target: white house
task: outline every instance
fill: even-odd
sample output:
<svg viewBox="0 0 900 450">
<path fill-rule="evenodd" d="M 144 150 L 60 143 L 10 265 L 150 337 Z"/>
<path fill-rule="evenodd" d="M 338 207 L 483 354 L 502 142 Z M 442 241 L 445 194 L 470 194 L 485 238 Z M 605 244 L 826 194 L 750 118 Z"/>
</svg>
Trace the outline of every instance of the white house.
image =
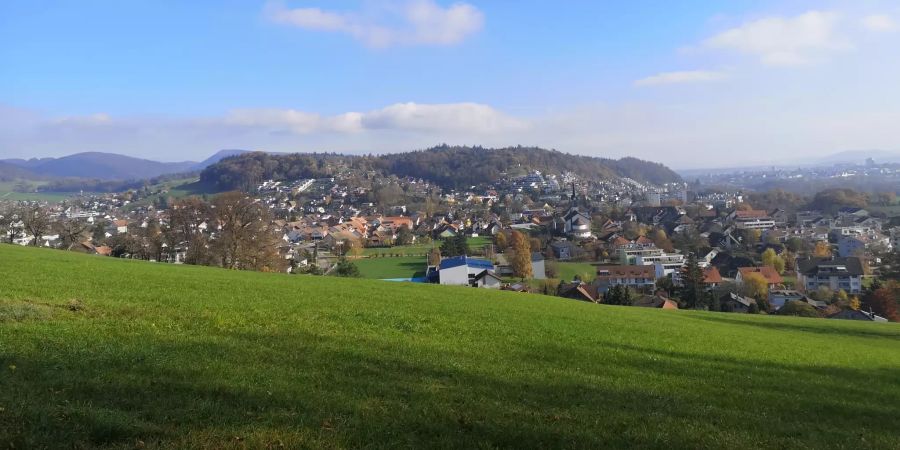
<svg viewBox="0 0 900 450">
<path fill-rule="evenodd" d="M 482 259 L 470 258 L 466 256 L 460 256 L 443 259 L 440 264 L 438 274 L 440 284 L 445 285 L 454 285 L 493 288 L 500 288 L 500 280 L 496 277 L 494 265 L 490 261 Z"/>
<path fill-rule="evenodd" d="M 533 279 L 546 279 L 546 273 L 545 260 L 543 255 L 539 252 L 533 252 L 531 256 L 532 271 L 532 275 Z"/>
</svg>

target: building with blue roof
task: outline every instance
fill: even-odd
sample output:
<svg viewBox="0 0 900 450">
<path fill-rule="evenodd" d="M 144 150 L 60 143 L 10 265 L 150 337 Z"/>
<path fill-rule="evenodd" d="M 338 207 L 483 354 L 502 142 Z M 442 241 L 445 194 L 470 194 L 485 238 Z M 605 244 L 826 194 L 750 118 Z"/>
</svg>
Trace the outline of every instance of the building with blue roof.
<svg viewBox="0 0 900 450">
<path fill-rule="evenodd" d="M 501 283 L 500 279 L 495 274 L 495 268 L 492 262 L 484 259 L 472 258 L 464 255 L 462 256 L 447 258 L 441 261 L 438 273 L 439 283 L 443 285 L 454 285 L 493 288 L 499 288 Z"/>
</svg>

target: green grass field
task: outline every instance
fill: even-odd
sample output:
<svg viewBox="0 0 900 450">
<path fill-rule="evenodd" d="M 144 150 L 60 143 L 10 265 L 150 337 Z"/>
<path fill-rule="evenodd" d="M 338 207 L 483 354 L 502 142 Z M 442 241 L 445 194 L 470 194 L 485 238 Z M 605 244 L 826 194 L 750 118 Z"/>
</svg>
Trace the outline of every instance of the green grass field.
<svg viewBox="0 0 900 450">
<path fill-rule="evenodd" d="M 586 276 L 588 277 L 582 281 L 591 282 L 596 276 L 597 270 L 595 264 L 591 263 L 569 262 L 548 262 L 548 264 L 556 264 L 558 272 L 557 278 L 564 281 L 572 281 L 576 275 L 583 277 Z"/>
<path fill-rule="evenodd" d="M 354 259 L 353 262 L 359 268 L 361 276 L 368 279 L 391 279 L 420 277 L 425 275 L 426 261 L 425 257 L 417 256 L 419 257 L 386 257 Z"/>
<path fill-rule="evenodd" d="M 0 182 L 0 201 L 6 200 L 13 201 L 20 201 L 24 200 L 37 201 L 59 202 L 73 196 L 73 193 L 37 192 L 20 192 L 16 190 L 23 184 L 29 189 L 26 190 L 32 190 L 46 183 L 39 181 L 7 181 L 5 182 Z"/>
<path fill-rule="evenodd" d="M 363 256 L 382 255 L 389 255 L 420 256 L 427 255 L 433 247 L 440 247 L 442 240 L 438 240 L 433 243 L 408 245 L 404 246 L 384 247 L 371 247 L 363 249 Z M 493 242 L 492 238 L 480 236 L 480 237 L 472 237 L 468 238 L 467 243 L 470 250 L 474 253 L 483 251 L 484 246 L 491 244 Z"/>
<path fill-rule="evenodd" d="M 379 447 L 437 448 L 896 448 L 900 438 L 900 329 L 898 325 L 605 306 L 527 294 L 363 280 L 226 271 L 212 268 L 155 264 L 0 245 L 0 420 L 0 448 L 338 448 Z"/>
<path fill-rule="evenodd" d="M 415 255 L 419 256 L 428 254 L 433 247 L 431 243 L 427 244 L 419 244 L 402 246 L 386 247 L 372 247 L 364 248 L 362 253 L 364 256 L 385 255 Z M 435 242 L 434 246 L 440 246 L 440 242 Z"/>
</svg>

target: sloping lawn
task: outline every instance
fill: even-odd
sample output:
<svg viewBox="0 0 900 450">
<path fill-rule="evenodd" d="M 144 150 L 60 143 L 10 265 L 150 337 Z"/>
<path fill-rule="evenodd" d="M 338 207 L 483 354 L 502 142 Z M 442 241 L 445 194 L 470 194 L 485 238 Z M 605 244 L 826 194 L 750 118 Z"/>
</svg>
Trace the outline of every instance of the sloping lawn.
<svg viewBox="0 0 900 450">
<path fill-rule="evenodd" d="M 426 263 L 426 257 L 379 257 L 375 258 L 368 258 L 354 259 L 353 262 L 359 268 L 361 276 L 368 279 L 391 279 L 421 277 L 425 275 Z"/>
<path fill-rule="evenodd" d="M 900 329 L 897 325 L 604 306 L 534 295 L 406 283 L 240 272 L 199 267 L 164 265 L 0 245 L 0 420 L 0 448 L 324 448 L 394 447 L 417 448 L 896 448 L 900 438 Z"/>
</svg>

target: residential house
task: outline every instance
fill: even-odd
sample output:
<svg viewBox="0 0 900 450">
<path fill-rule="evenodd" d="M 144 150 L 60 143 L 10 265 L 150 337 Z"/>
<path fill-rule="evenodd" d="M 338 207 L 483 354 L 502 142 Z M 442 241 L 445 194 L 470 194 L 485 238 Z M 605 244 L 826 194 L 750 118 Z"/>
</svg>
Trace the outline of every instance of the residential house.
<svg viewBox="0 0 900 450">
<path fill-rule="evenodd" d="M 115 228 L 116 233 L 122 234 L 123 233 L 127 233 L 128 231 L 128 222 L 129 221 L 120 219 L 118 220 L 113 221 L 113 225 Z"/>
<path fill-rule="evenodd" d="M 703 269 L 704 280 L 703 282 L 707 289 L 712 289 L 717 287 L 724 281 L 717 267 L 713 266 L 710 266 Z"/>
<path fill-rule="evenodd" d="M 555 241 L 550 244 L 550 246 L 555 258 L 561 261 L 569 260 L 578 256 L 578 247 L 574 245 L 571 241 Z"/>
<path fill-rule="evenodd" d="M 878 232 L 872 232 L 864 234 L 841 236 L 838 240 L 838 252 L 840 257 L 860 256 L 868 251 L 879 250 L 887 251 L 892 248 L 890 238 Z"/>
<path fill-rule="evenodd" d="M 590 302 L 597 302 L 600 296 L 595 285 L 588 284 L 581 281 L 573 281 L 575 282 L 561 284 L 558 289 L 559 295 L 561 297 L 583 301 Z"/>
<path fill-rule="evenodd" d="M 462 256 L 447 258 L 440 262 L 438 275 L 440 284 L 445 285 L 455 285 L 479 287 L 500 288 L 499 280 L 487 276 L 488 274 L 493 275 L 495 271 L 494 264 L 487 260 L 471 258 L 464 255 Z"/>
<path fill-rule="evenodd" d="M 799 301 L 809 303 L 815 306 L 821 306 L 821 305 L 800 292 L 795 290 L 780 289 L 778 290 L 771 290 L 768 294 L 767 298 L 769 305 L 771 311 L 777 311 L 789 301 Z"/>
<path fill-rule="evenodd" d="M 774 268 L 767 266 L 762 267 L 739 267 L 734 281 L 738 284 L 742 284 L 747 275 L 754 273 L 760 274 L 765 279 L 769 289 L 774 289 L 783 283 L 783 279 Z"/>
<path fill-rule="evenodd" d="M 671 310 L 679 310 L 677 302 L 661 294 L 657 294 L 655 295 L 638 295 L 633 301 L 632 306 Z"/>
<path fill-rule="evenodd" d="M 835 291 L 842 289 L 848 293 L 855 294 L 862 292 L 863 263 L 859 257 L 843 257 L 841 258 L 819 258 L 802 260 L 798 260 L 798 287 L 807 291 L 813 291 L 823 286 Z"/>
<path fill-rule="evenodd" d="M 641 291 L 653 291 L 656 281 L 656 272 L 654 266 L 607 265 L 597 267 L 597 276 L 595 279 L 594 284 L 600 292 L 606 292 L 612 286 L 620 285 L 625 286 Z"/>
<path fill-rule="evenodd" d="M 546 279 L 546 274 L 545 259 L 543 255 L 539 252 L 532 252 L 531 256 L 532 274 L 532 279 Z"/>
<path fill-rule="evenodd" d="M 738 313 L 748 313 L 752 307 L 752 306 L 757 304 L 756 300 L 750 297 L 742 296 L 732 292 L 723 295 L 720 299 L 720 304 L 722 305 L 723 311 L 728 311 Z"/>
</svg>

